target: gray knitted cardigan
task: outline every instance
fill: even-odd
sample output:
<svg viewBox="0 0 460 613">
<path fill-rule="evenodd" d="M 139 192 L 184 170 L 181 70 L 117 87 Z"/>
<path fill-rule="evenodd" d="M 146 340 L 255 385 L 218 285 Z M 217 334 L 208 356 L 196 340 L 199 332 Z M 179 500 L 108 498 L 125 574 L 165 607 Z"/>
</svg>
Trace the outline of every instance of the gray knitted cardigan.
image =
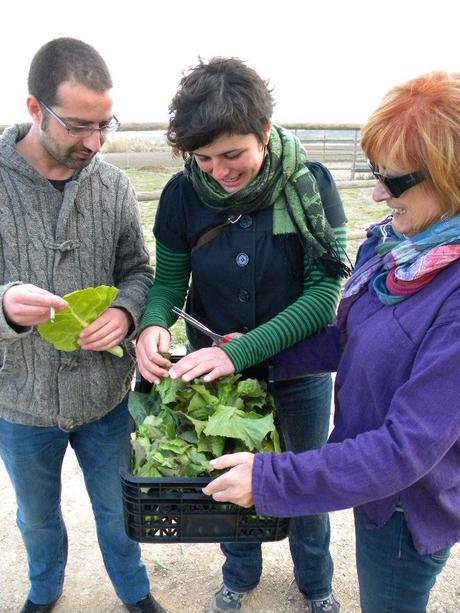
<svg viewBox="0 0 460 613">
<path fill-rule="evenodd" d="M 30 283 L 61 296 L 77 289 L 104 284 L 119 287 L 119 293 L 114 305 L 125 308 L 131 315 L 136 326 L 142 312 L 147 291 L 154 279 L 143 237 L 138 208 L 133 189 L 126 175 L 97 156 L 86 168 L 76 173 L 73 180 L 67 183 L 63 194 L 29 165 L 17 151 L 15 143 L 27 133 L 29 125 L 16 125 L 7 129 L 0 139 L 0 306 L 0 417 L 17 423 L 43 426 L 56 425 L 66 430 L 101 417 L 111 410 L 123 398 L 131 383 L 134 370 L 133 345 L 131 339 L 124 342 L 125 356 L 120 359 L 106 352 L 83 351 L 63 352 L 54 349 L 52 345 L 42 340 L 35 328 L 16 328 L 9 325 L 3 311 L 3 295 L 11 284 Z"/>
</svg>

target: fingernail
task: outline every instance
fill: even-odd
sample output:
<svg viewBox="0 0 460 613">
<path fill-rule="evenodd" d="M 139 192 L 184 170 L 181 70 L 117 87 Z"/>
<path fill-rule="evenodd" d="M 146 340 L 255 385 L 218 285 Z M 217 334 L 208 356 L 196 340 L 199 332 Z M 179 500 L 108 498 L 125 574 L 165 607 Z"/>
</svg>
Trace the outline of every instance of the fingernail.
<svg viewBox="0 0 460 613">
<path fill-rule="evenodd" d="M 177 374 L 173 368 L 172 367 L 169 371 L 169 375 L 172 379 L 176 379 L 178 375 Z"/>
</svg>

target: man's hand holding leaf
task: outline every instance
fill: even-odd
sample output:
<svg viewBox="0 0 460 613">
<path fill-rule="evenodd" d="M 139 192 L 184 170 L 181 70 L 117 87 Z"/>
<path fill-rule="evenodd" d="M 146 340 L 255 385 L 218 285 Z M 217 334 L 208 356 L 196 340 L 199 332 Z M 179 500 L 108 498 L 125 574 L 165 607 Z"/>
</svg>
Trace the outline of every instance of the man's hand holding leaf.
<svg viewBox="0 0 460 613">
<path fill-rule="evenodd" d="M 119 344 L 126 336 L 133 322 L 129 313 L 125 310 L 121 308 L 108 308 L 103 314 L 85 328 L 84 328 L 79 337 L 79 344 L 82 349 L 94 351 L 102 351 L 110 349 Z"/>
<path fill-rule="evenodd" d="M 7 320 L 13 324 L 20 326 L 34 326 L 45 322 L 50 319 L 50 309 L 60 310 L 68 306 L 67 302 L 62 298 L 53 294 L 48 291 L 31 284 L 18 284 L 10 287 L 5 293 L 3 299 L 3 309 Z"/>
<path fill-rule="evenodd" d="M 115 287 L 102 285 L 97 287 L 91 287 L 75 291 L 63 297 L 69 306 L 55 313 L 55 321 L 48 321 L 37 326 L 38 331 L 43 338 L 51 343 L 58 349 L 64 351 L 73 351 L 81 348 L 80 339 L 82 332 L 95 322 L 94 328 L 90 329 L 91 343 L 93 350 L 101 351 L 105 350 L 119 357 L 123 357 L 123 349 L 116 344 L 125 337 L 131 323 L 130 317 L 125 310 L 117 308 L 109 308 L 117 296 L 119 290 Z M 89 339 L 84 337 L 86 343 Z"/>
</svg>

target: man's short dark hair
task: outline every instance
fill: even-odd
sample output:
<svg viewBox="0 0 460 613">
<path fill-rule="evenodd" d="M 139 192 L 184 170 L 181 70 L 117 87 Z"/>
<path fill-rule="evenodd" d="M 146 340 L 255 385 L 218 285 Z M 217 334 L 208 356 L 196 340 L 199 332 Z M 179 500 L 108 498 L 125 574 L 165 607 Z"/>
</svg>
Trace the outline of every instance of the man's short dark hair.
<svg viewBox="0 0 460 613">
<path fill-rule="evenodd" d="M 216 57 L 206 62 L 202 61 L 182 77 L 176 93 L 169 107 L 170 119 L 167 135 L 169 142 L 177 153 L 185 153 L 207 145 L 223 134 L 254 134 L 262 142 L 266 128 L 271 119 L 274 103 L 268 84 L 257 73 L 238 58 L 224 58 Z"/>
<path fill-rule="evenodd" d="M 113 84 L 109 71 L 105 62 L 98 52 L 90 45 L 77 39 L 64 37 L 49 41 L 38 50 L 31 63 L 28 78 L 28 88 L 29 94 L 34 96 L 46 104 L 51 106 L 57 104 L 57 90 L 60 84 L 65 81 L 73 81 L 83 85 L 93 90 L 101 93 L 112 88 Z"/>
</svg>

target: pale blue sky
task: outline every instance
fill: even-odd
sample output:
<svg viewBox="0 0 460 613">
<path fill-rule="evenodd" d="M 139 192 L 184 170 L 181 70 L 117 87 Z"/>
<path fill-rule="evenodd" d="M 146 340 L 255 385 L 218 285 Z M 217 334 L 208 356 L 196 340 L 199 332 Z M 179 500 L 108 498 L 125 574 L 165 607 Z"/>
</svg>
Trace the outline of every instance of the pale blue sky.
<svg viewBox="0 0 460 613">
<path fill-rule="evenodd" d="M 379 102 L 384 93 L 395 84 L 429 70 L 460 70 L 460 57 L 458 49 L 458 19 L 460 11 L 455 2 L 444 0 L 388 0 L 381 2 L 366 0 L 297 0 L 262 1 L 258 0 L 236 0 L 229 2 L 218 0 L 138 0 L 119 2 L 100 0 L 81 0 L 75 3 L 58 0 L 43 0 L 33 4 L 24 0 L 10 0 L 2 5 L 0 48 L 3 80 L 0 125 L 27 119 L 25 104 L 27 71 L 34 52 L 46 41 L 59 36 L 74 36 L 94 45 L 106 59 L 114 79 L 115 112 L 122 121 L 166 121 L 169 101 L 184 69 L 196 63 L 199 54 L 206 59 L 215 55 L 240 57 L 271 82 L 277 102 L 274 119 L 279 122 L 363 122 Z"/>
</svg>

